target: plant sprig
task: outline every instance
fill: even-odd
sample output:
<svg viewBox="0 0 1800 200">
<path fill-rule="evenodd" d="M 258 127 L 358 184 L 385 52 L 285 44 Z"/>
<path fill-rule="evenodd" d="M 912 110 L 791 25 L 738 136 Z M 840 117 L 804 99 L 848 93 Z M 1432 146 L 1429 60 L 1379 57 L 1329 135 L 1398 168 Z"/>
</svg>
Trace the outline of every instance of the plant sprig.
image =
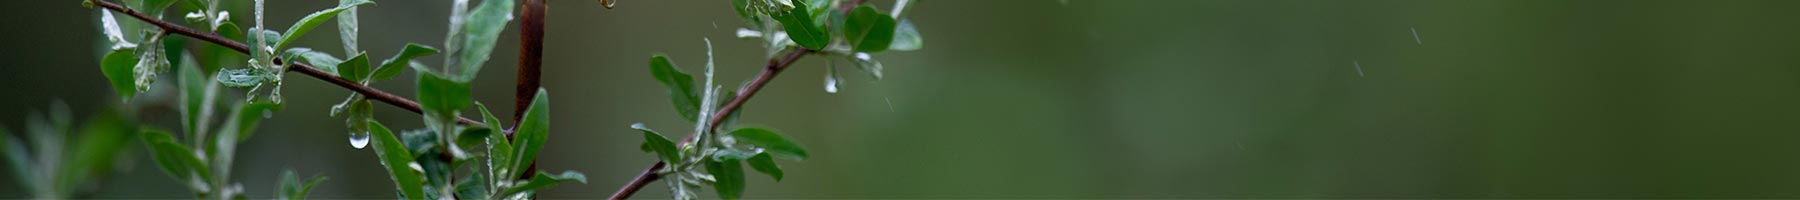
<svg viewBox="0 0 1800 200">
<path fill-rule="evenodd" d="M 772 60 L 762 73 L 746 85 L 727 91 L 714 83 L 711 44 L 709 39 L 704 83 L 695 87 L 692 76 L 679 69 L 666 55 L 653 55 L 650 60 L 651 75 L 668 88 L 673 105 L 684 119 L 695 123 L 696 128 L 688 138 L 676 143 L 640 123 L 630 126 L 643 133 L 646 142 L 641 145 L 644 151 L 657 154 L 660 161 L 613 195 L 612 199 L 625 199 L 652 180 L 666 179 L 675 199 L 697 199 L 701 187 L 712 186 L 721 199 L 741 199 L 745 187 L 741 162 L 748 162 L 755 171 L 766 174 L 779 181 L 787 174 L 772 160 L 776 157 L 802 161 L 809 156 L 803 147 L 771 129 L 759 127 L 739 127 L 735 126 L 737 110 L 777 74 L 806 54 L 822 54 L 851 60 L 877 80 L 881 77 L 881 64 L 871 59 L 871 54 L 889 50 L 906 51 L 921 49 L 923 41 L 909 21 L 895 20 L 911 1 L 900 0 L 891 13 L 885 14 L 860 1 L 808 0 L 733 0 L 733 6 L 741 18 L 752 27 L 737 29 L 739 38 L 760 39 L 772 57 L 778 52 L 789 52 L 784 56 Z M 841 79 L 836 74 L 835 65 L 827 65 L 826 92 L 836 93 Z M 733 129 L 723 134 L 716 132 L 721 126 Z"/>
</svg>

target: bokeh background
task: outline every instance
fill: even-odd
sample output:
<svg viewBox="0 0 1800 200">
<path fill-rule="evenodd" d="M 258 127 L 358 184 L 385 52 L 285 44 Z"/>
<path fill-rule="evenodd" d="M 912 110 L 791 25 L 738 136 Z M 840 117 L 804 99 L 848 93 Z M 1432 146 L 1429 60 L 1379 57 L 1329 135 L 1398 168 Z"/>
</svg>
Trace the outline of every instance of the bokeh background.
<svg viewBox="0 0 1800 200">
<path fill-rule="evenodd" d="M 823 92 L 824 59 L 805 58 L 749 103 L 743 121 L 778 128 L 814 152 L 811 160 L 781 163 L 789 172 L 781 183 L 752 173 L 747 198 L 1715 198 L 1800 198 L 1800 75 L 1800 1 L 1784 0 L 1243 0 L 1013 0 L 923 1 L 906 11 L 926 38 L 923 51 L 884 53 L 885 79 L 877 81 L 846 67 L 847 86 L 836 95 Z M 552 138 L 539 160 L 541 169 L 585 171 L 590 183 L 559 186 L 543 193 L 544 198 L 604 198 L 655 159 L 636 149 L 642 138 L 626 126 L 639 121 L 661 130 L 686 130 L 646 67 L 648 55 L 665 52 L 687 71 L 698 71 L 705 61 L 703 38 L 713 39 L 721 81 L 748 80 L 766 61 L 757 42 L 734 39 L 733 31 L 742 25 L 726 1 L 620 1 L 617 9 L 603 10 L 593 1 L 555 0 L 549 13 L 544 78 L 554 103 Z M 7 31 L 0 31 L 0 81 L 7 89 L 0 101 L 0 122 L 18 131 L 30 111 L 46 109 L 51 101 L 67 101 L 81 117 L 120 103 L 96 68 L 97 13 L 74 1 L 4 1 Z M 349 91 L 294 74 L 285 89 L 289 103 L 243 145 L 233 175 L 257 198 L 270 198 L 281 169 L 331 176 L 312 198 L 393 198 L 392 185 L 371 151 L 350 148 L 341 121 L 326 114 Z M 362 10 L 362 49 L 386 56 L 408 42 L 441 46 L 449 2 L 384 0 Z M 135 141 L 119 172 L 89 186 L 83 198 L 188 198 L 187 190 L 157 170 Z M 494 105 L 510 105 L 517 44 L 515 23 L 474 86 L 477 100 Z M 284 25 L 336 1 L 270 1 L 269 22 Z M 395 127 L 421 127 L 417 115 L 379 104 L 377 118 Z M 336 52 L 338 37 L 328 31 L 307 36 L 299 45 Z M 375 86 L 412 97 L 411 75 Z M 0 198 L 25 198 L 16 182 L 0 182 Z M 666 186 L 657 182 L 638 195 L 642 198 L 668 198 Z M 175 118 L 178 114 L 143 112 L 140 119 Z M 510 106 L 495 106 L 496 115 L 511 115 Z M 180 129 L 172 120 L 161 120 L 160 128 Z M 892 1 L 876 0 L 878 7 L 891 8 Z M 247 25 L 250 14 L 234 18 Z"/>
</svg>

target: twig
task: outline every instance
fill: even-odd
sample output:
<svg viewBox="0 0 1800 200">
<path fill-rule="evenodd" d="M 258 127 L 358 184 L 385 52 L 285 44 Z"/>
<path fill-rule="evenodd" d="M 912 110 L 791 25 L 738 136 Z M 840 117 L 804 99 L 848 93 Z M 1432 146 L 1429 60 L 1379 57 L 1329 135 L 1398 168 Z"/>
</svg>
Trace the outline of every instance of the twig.
<svg viewBox="0 0 1800 200">
<path fill-rule="evenodd" d="M 308 64 L 295 62 L 286 70 L 297 72 L 311 76 L 367 96 L 369 98 L 396 106 L 415 113 L 422 113 L 421 107 L 417 102 L 374 88 L 359 84 L 318 69 Z M 164 21 L 133 10 L 119 4 L 106 0 L 90 0 L 96 5 L 128 15 L 156 26 L 166 31 L 210 42 L 244 53 L 249 53 L 247 45 L 213 33 L 199 31 Z M 458 123 L 468 125 L 483 125 L 481 122 L 467 118 L 459 118 Z"/>
<path fill-rule="evenodd" d="M 538 90 L 541 86 L 541 71 L 545 16 L 548 8 L 545 0 L 525 0 L 521 15 L 520 53 L 516 84 L 514 120 L 515 127 L 520 124 L 524 114 L 534 99 Z M 518 179 L 528 180 L 537 172 L 535 158 L 525 158 L 529 166 L 524 172 L 519 174 Z M 507 131 L 507 139 L 511 139 L 512 131 Z"/>
<path fill-rule="evenodd" d="M 781 72 L 803 56 L 817 51 L 802 48 L 788 53 L 778 60 L 772 60 L 756 78 L 743 88 L 741 92 L 712 115 L 713 117 L 708 125 L 708 130 L 717 129 L 725 118 L 733 113 L 765 86 Z M 637 177 L 614 193 L 609 199 L 624 199 L 629 197 L 647 184 L 660 178 L 656 172 L 662 169 L 667 163 L 657 162 L 645 170 Z M 693 139 L 694 134 L 690 133 L 683 141 L 683 144 Z"/>
</svg>

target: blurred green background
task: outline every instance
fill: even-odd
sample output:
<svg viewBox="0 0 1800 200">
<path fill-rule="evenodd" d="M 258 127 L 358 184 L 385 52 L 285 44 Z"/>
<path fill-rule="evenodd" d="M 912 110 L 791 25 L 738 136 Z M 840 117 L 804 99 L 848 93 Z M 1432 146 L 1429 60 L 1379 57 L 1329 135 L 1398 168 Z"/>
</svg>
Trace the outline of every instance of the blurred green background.
<svg viewBox="0 0 1800 200">
<path fill-rule="evenodd" d="M 885 79 L 876 81 L 849 67 L 842 73 L 851 80 L 839 94 L 823 92 L 823 57 L 806 57 L 749 103 L 742 121 L 776 127 L 815 153 L 806 161 L 782 163 L 789 175 L 780 183 L 752 174 L 746 198 L 1800 198 L 1800 71 L 1800 0 L 1428 0 L 1406 1 L 1372 0 L 1009 0 L 921 1 L 907 13 L 926 38 L 923 51 L 884 53 Z M 655 159 L 636 149 L 642 138 L 626 126 L 639 121 L 661 130 L 686 130 L 646 67 L 648 55 L 665 52 L 688 71 L 698 71 L 705 61 L 703 38 L 713 39 L 723 83 L 749 79 L 766 61 L 757 42 L 732 39 L 739 22 L 726 1 L 620 0 L 618 9 L 603 10 L 594 1 L 555 0 L 548 17 L 544 83 L 554 101 L 552 138 L 539 160 L 541 169 L 585 171 L 590 183 L 560 186 L 542 193 L 544 198 L 601 198 L 617 189 Z M 96 66 L 97 12 L 68 1 L 6 1 L 8 30 L 0 33 L 0 79 L 9 89 L 0 103 L 0 122 L 18 133 L 28 114 L 60 99 L 72 105 L 79 118 L 119 103 Z M 255 198 L 271 198 L 277 174 L 284 168 L 332 177 L 311 195 L 316 198 L 392 198 L 392 185 L 371 151 L 349 148 L 341 121 L 326 114 L 349 91 L 294 74 L 285 88 L 289 104 L 240 149 L 234 175 Z M 362 49 L 384 56 L 411 42 L 441 47 L 448 1 L 385 1 L 362 9 Z M 187 198 L 187 190 L 156 170 L 140 142 L 132 142 L 120 172 L 88 187 L 86 198 Z M 493 105 L 510 105 L 518 42 L 514 23 L 474 87 L 477 100 Z M 283 25 L 336 1 L 271 1 L 268 22 Z M 377 118 L 394 127 L 421 127 L 417 115 L 379 104 Z M 335 34 L 310 34 L 298 45 L 334 52 L 339 49 Z M 179 129 L 172 112 L 140 114 L 165 129 Z M 376 83 L 379 88 L 412 97 L 411 80 Z M 0 182 L 0 198 L 26 198 L 15 181 Z M 657 182 L 637 197 L 667 198 L 666 186 Z M 496 106 L 495 114 L 510 115 L 512 106 Z M 878 0 L 879 8 L 891 8 L 892 1 Z M 249 14 L 234 19 L 248 25 Z"/>
</svg>

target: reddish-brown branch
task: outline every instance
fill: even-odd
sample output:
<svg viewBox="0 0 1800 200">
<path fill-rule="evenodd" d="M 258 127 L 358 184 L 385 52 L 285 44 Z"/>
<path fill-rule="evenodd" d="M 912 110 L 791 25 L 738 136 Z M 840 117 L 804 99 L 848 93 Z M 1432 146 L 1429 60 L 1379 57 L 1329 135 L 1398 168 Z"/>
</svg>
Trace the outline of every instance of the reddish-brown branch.
<svg viewBox="0 0 1800 200">
<path fill-rule="evenodd" d="M 535 97 L 538 90 L 541 86 L 541 65 L 545 20 L 548 6 L 544 0 L 525 0 L 521 14 L 520 55 L 518 68 L 515 101 L 514 124 L 519 124 L 525 112 Z M 524 158 L 530 166 L 524 172 L 519 174 L 518 179 L 528 180 L 537 172 L 535 158 Z M 508 139 L 511 139 L 511 131 L 508 131 Z"/>
<path fill-rule="evenodd" d="M 420 105 L 415 101 L 374 88 L 359 84 L 318 69 L 308 64 L 295 62 L 286 70 L 305 74 L 364 95 L 369 98 L 402 108 L 415 113 L 422 113 Z M 117 3 L 105 0 L 91 0 L 95 5 L 128 15 L 161 28 L 166 32 L 178 34 L 206 41 L 232 49 L 242 53 L 249 53 L 247 45 L 210 32 L 199 31 L 161 20 L 133 10 Z M 458 123 L 468 125 L 482 125 L 482 123 L 468 118 L 459 118 Z"/>
</svg>

